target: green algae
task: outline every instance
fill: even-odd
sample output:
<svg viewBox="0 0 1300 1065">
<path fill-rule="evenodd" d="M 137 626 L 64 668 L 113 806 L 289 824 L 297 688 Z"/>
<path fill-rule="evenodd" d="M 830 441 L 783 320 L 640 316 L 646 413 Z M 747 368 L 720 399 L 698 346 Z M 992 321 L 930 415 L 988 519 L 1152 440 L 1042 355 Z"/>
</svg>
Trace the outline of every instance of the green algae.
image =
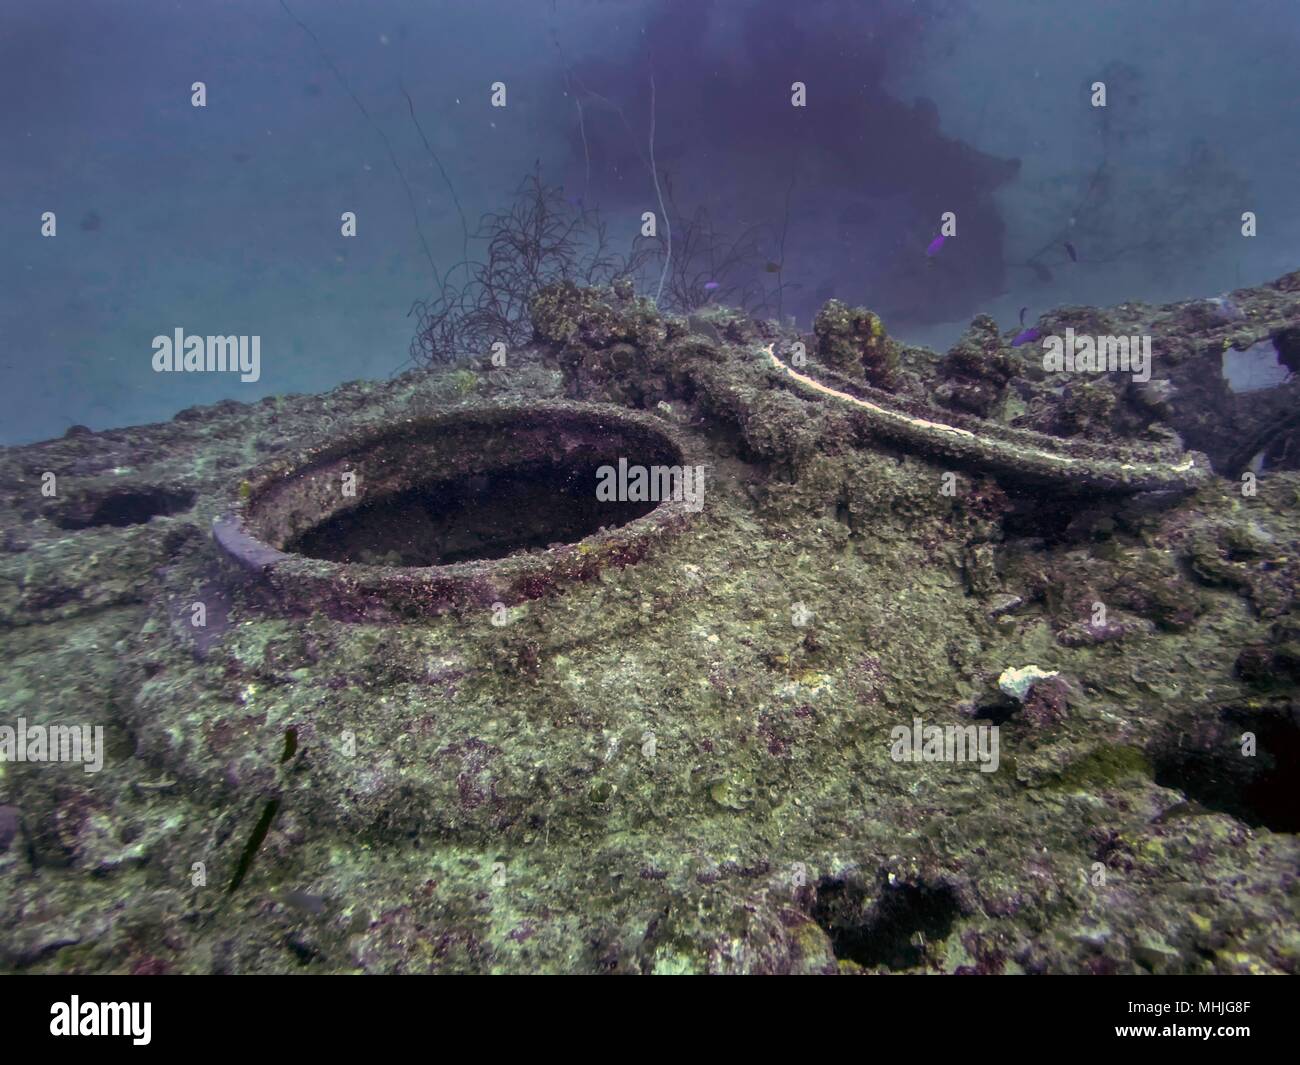
<svg viewBox="0 0 1300 1065">
<path fill-rule="evenodd" d="M 29 550 L 0 555 L 8 646 L 7 710 L 43 701 L 55 716 L 105 706 L 124 740 L 111 775 L 51 778 L 15 764 L 0 779 L 0 802 L 21 806 L 40 873 L 23 853 L 0 854 L 3 917 L 18 931 L 0 950 L 0 966 L 21 971 L 477 972 L 858 971 L 810 916 L 837 882 L 852 879 L 863 895 L 861 921 L 889 883 L 962 899 L 950 933 L 934 932 L 916 965 L 1038 972 L 1080 971 L 1097 949 L 1068 930 L 1105 927 L 1107 959 L 1119 971 L 1294 971 L 1300 962 L 1289 883 L 1298 855 L 1293 836 L 1249 830 L 1222 814 L 1157 821 L 1171 788 L 1155 786 L 1148 744 L 1183 735 L 1246 686 L 1231 670 L 1237 647 L 1272 639 L 1239 585 L 1210 584 L 1175 562 L 1197 523 L 1258 524 L 1275 551 L 1251 556 L 1255 535 L 1214 539 L 1258 583 L 1297 538 L 1291 473 L 1262 481 L 1258 506 L 1210 489 L 1146 518 L 1141 544 L 1119 519 L 1109 540 L 1039 545 L 1017 565 L 1006 565 L 1014 480 L 979 464 L 943 496 L 944 455 L 882 442 L 828 401 L 785 390 L 720 317 L 715 339 L 681 335 L 642 306 L 559 292 L 546 328 L 565 338 L 510 374 L 476 375 L 481 401 L 546 404 L 567 393 L 642 404 L 709 455 L 710 504 L 696 527 L 638 560 L 555 586 L 496 625 L 490 608 L 398 622 L 276 614 L 222 574 L 205 530 L 258 459 L 247 442 L 271 436 L 330 438 L 460 405 L 458 389 L 415 377 L 133 430 L 140 455 L 114 459 L 144 480 L 190 478 L 196 507 L 129 528 L 69 533 L 16 512 L 34 451 L 0 453 L 5 525 L 33 539 Z M 1031 725 L 1020 707 L 1005 724 L 1000 772 L 892 762 L 885 739 L 896 723 L 964 721 L 1005 668 L 1032 662 L 1063 671 L 1084 695 L 1065 721 Z M 1127 586 L 1141 618 L 1117 645 L 1069 647 L 1055 628 Z M 198 648 L 186 609 L 201 588 L 230 594 L 230 617 Z M 238 873 L 253 823 L 273 798 L 280 803 L 238 891 L 219 901 Z M 273 902 L 271 890 L 338 900 L 340 923 Z M 62 472 L 87 459 L 85 439 L 45 445 L 38 458 Z M 890 941 L 930 927 L 923 911 L 887 908 Z M 1000 586 L 1024 602 L 997 625 L 982 598 Z M 1104 853 L 1109 884 L 1076 888 Z M 43 594 L 57 576 L 81 595 L 60 603 Z"/>
<path fill-rule="evenodd" d="M 1048 778 L 1040 785 L 1046 790 L 1071 791 L 1098 791 L 1135 778 L 1152 779 L 1154 771 L 1148 758 L 1141 749 L 1127 745 L 1117 744 L 1094 749 L 1069 764 L 1063 771 Z"/>
</svg>

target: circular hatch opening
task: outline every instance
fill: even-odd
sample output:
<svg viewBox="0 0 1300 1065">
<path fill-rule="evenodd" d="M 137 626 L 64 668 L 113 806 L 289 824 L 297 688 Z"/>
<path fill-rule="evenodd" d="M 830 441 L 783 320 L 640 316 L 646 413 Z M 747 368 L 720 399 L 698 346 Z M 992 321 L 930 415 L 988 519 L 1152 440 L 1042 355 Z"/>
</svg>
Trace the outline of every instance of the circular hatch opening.
<svg viewBox="0 0 1300 1065">
<path fill-rule="evenodd" d="M 274 583 L 278 598 L 310 607 L 312 596 L 326 595 L 321 608 L 366 615 L 378 608 L 423 613 L 494 601 L 510 602 L 545 594 L 562 581 L 589 578 L 606 566 L 635 563 L 655 541 L 679 529 L 702 504 L 702 483 L 691 476 L 697 468 L 657 419 L 621 409 L 562 403 L 513 408 L 476 407 L 345 438 L 265 466 L 245 483 L 228 517 L 216 523 L 216 539 L 229 556 Z"/>
</svg>

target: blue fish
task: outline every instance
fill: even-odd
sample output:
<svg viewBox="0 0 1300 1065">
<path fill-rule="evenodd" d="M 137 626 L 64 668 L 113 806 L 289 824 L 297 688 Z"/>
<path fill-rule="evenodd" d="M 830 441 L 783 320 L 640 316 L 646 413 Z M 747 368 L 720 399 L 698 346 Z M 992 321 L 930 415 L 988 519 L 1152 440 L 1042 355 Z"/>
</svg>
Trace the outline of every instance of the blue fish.
<svg viewBox="0 0 1300 1065">
<path fill-rule="evenodd" d="M 1077 262 L 1078 258 L 1076 248 L 1068 241 L 1063 244 L 1072 262 Z"/>
<path fill-rule="evenodd" d="M 933 257 L 943 247 L 946 240 L 945 235 L 939 235 L 934 238 L 927 247 L 926 256 Z"/>
<path fill-rule="evenodd" d="M 703 288 L 708 291 L 712 291 L 718 289 L 721 283 L 715 280 L 707 281 L 703 286 Z"/>
<path fill-rule="evenodd" d="M 1011 347 L 1018 347 L 1032 342 L 1040 338 L 1041 334 L 1036 328 L 1029 328 L 1019 333 L 1011 342 Z"/>
</svg>

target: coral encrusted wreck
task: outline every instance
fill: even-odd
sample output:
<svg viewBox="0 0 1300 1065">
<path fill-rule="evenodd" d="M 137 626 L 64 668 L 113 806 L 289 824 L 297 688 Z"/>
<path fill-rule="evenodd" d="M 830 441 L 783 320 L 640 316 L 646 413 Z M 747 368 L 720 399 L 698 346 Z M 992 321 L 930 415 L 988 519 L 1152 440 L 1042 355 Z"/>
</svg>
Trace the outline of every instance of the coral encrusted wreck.
<svg viewBox="0 0 1300 1065">
<path fill-rule="evenodd" d="M 629 293 L 553 285 L 532 303 L 535 344 L 502 367 L 466 365 L 328 392 L 187 410 L 165 423 L 0 450 L 0 724 L 12 738 L 58 725 L 103 726 L 102 766 L 10 758 L 0 769 L 0 968 L 36 972 L 1296 972 L 1300 967 L 1298 729 L 1300 477 L 1293 380 L 1244 396 L 1223 377 L 1224 354 L 1271 344 L 1288 370 L 1300 324 L 1300 274 L 1232 295 L 1237 317 L 1206 303 L 1057 309 L 1036 330 L 1152 338 L 1151 376 L 1045 371 L 1040 353 L 982 317 L 947 356 L 895 343 L 867 310 L 830 306 L 804 338 L 720 309 L 674 320 Z M 696 497 L 597 500 L 595 478 L 619 464 L 705 471 Z M 947 760 L 954 736 L 996 737 L 996 761 Z M 937 726 L 950 741 L 907 746 Z"/>
</svg>

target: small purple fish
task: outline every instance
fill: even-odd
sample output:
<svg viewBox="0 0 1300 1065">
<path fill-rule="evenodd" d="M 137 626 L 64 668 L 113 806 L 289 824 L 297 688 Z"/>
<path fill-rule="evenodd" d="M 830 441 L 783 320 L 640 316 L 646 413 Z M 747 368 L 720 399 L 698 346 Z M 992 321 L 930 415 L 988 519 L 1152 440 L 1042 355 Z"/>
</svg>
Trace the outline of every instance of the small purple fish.
<svg viewBox="0 0 1300 1065">
<path fill-rule="evenodd" d="M 703 286 L 703 288 L 708 291 L 712 291 L 718 289 L 721 283 L 715 280 L 707 281 Z"/>
<path fill-rule="evenodd" d="M 929 244 L 926 251 L 927 257 L 932 257 L 938 253 L 940 249 L 944 246 L 946 239 L 945 235 L 938 235 Z"/>
<path fill-rule="evenodd" d="M 1029 328 L 1019 333 L 1011 342 L 1011 347 L 1018 347 L 1032 342 L 1038 339 L 1041 335 L 1039 331 L 1035 328 Z"/>
<path fill-rule="evenodd" d="M 1072 243 L 1067 241 L 1063 244 L 1072 262 L 1077 262 L 1078 258 L 1076 250 Z"/>
</svg>

